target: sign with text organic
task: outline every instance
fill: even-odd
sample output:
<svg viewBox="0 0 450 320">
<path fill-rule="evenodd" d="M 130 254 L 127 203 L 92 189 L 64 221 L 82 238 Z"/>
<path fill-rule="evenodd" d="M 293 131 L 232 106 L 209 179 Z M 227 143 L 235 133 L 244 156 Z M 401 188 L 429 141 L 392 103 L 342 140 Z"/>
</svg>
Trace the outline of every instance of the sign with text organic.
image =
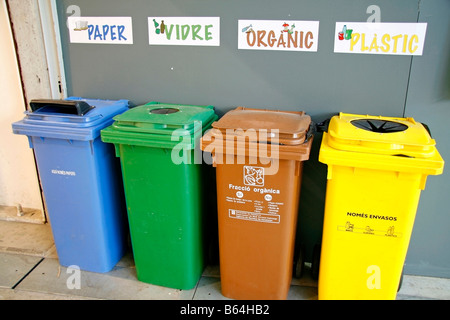
<svg viewBox="0 0 450 320">
<path fill-rule="evenodd" d="M 336 22 L 334 52 L 345 53 L 378 54 L 403 55 L 422 55 L 426 35 L 427 23 L 369 23 L 347 22 Z"/>
<path fill-rule="evenodd" d="M 149 45 L 176 45 L 199 46 L 220 46 L 220 17 L 148 17 Z"/>
<path fill-rule="evenodd" d="M 132 17 L 69 17 L 68 22 L 69 34 L 71 43 L 82 43 L 105 44 L 133 44 L 133 38 Z"/>
<path fill-rule="evenodd" d="M 294 51 L 306 51 L 315 52 L 318 50 L 319 28 L 319 21 L 299 21 L 277 20 L 238 20 L 238 49 L 261 50 Z"/>
</svg>

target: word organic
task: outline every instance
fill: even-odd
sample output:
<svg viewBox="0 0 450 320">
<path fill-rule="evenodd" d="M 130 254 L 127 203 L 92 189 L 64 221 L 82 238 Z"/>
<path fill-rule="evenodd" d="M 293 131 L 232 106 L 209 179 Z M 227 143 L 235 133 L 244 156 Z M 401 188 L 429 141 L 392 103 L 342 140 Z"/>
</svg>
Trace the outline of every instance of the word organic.
<svg viewBox="0 0 450 320">
<path fill-rule="evenodd" d="M 289 21 L 271 20 L 267 21 L 257 20 L 239 20 L 239 28 L 238 49 L 270 50 L 299 51 L 317 51 L 319 23 L 318 21 Z"/>
</svg>

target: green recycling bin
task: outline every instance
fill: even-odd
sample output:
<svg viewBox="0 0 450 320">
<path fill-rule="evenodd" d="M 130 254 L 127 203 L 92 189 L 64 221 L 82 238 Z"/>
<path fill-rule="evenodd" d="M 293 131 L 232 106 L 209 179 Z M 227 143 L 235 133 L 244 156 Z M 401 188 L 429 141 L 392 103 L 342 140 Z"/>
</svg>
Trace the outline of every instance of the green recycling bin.
<svg viewBox="0 0 450 320">
<path fill-rule="evenodd" d="M 116 156 L 120 157 L 129 222 L 131 240 L 138 281 L 173 288 L 187 290 L 194 288 L 204 269 L 205 254 L 203 199 L 204 184 L 202 178 L 203 170 L 208 167 L 202 164 L 202 156 L 199 146 L 201 136 L 217 118 L 213 106 L 202 106 L 167 104 L 152 102 L 145 105 L 136 107 L 114 118 L 115 122 L 101 132 L 102 141 L 115 144 Z"/>
</svg>

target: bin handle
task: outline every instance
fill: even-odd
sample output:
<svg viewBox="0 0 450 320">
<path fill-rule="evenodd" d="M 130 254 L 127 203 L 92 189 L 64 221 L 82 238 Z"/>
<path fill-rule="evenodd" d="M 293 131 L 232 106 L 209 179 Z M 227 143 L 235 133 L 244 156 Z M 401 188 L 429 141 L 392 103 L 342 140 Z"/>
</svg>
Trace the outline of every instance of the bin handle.
<svg viewBox="0 0 450 320">
<path fill-rule="evenodd" d="M 311 121 L 309 129 L 307 133 L 306 134 L 306 138 L 304 142 L 305 143 L 306 143 L 313 137 L 317 130 L 317 125 L 312 121 Z"/>
<path fill-rule="evenodd" d="M 321 122 L 316 124 L 316 131 L 319 133 L 327 132 L 328 130 L 328 128 L 331 118 L 329 118 Z"/>
<path fill-rule="evenodd" d="M 79 100 L 76 101 L 72 100 L 63 100 L 41 99 L 31 100 L 30 105 L 32 112 L 38 111 L 43 108 L 49 108 L 52 112 L 82 116 L 84 115 L 95 107 L 88 104 L 87 102 Z"/>
<path fill-rule="evenodd" d="M 427 131 L 431 138 L 432 138 L 431 130 L 430 129 L 428 125 L 424 123 L 421 123 L 423 126 Z"/>
</svg>

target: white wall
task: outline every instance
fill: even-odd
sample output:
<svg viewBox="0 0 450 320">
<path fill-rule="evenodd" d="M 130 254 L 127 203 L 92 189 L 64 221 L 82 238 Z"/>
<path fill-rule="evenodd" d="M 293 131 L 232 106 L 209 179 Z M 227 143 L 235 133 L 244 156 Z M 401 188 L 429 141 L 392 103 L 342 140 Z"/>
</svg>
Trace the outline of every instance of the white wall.
<svg viewBox="0 0 450 320">
<path fill-rule="evenodd" d="M 23 119 L 25 108 L 20 77 L 6 5 L 4 0 L 0 0 L 0 119 L 0 206 L 15 206 L 19 203 L 25 208 L 31 208 L 43 211 L 41 197 L 32 149 L 29 148 L 27 137 L 15 135 L 12 132 L 11 123 Z"/>
</svg>

